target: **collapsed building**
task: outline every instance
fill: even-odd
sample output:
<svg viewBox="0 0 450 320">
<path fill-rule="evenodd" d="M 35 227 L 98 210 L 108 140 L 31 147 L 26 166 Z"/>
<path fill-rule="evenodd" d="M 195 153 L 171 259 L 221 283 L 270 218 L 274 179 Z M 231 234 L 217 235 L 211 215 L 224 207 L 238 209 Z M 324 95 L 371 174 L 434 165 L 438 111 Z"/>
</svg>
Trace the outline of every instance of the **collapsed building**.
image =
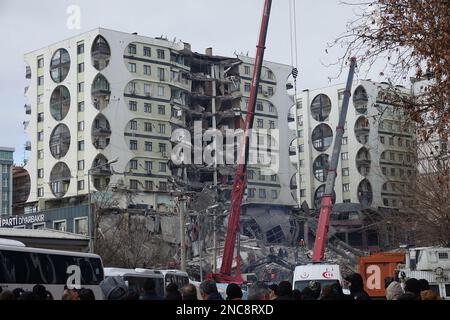
<svg viewBox="0 0 450 320">
<path fill-rule="evenodd" d="M 100 235 L 105 234 L 117 222 L 129 237 L 134 229 L 129 227 L 139 221 L 145 227 L 143 232 L 163 240 L 171 249 L 164 250 L 167 260 L 179 260 L 180 230 L 178 198 L 180 194 L 188 197 L 186 228 L 188 256 L 193 262 L 205 248 L 206 261 L 213 258 L 211 247 L 216 247 L 216 267 L 220 262 L 220 247 L 226 231 L 227 214 L 239 147 L 239 129 L 243 129 L 251 87 L 254 59 L 244 55 L 229 57 L 214 55 L 211 47 L 204 53 L 193 52 L 189 43 L 162 38 L 153 38 L 99 28 L 29 53 L 25 57 L 27 65 L 26 77 L 31 81 L 25 93 L 30 103 L 25 106 L 26 114 L 31 116 L 27 131 L 31 139 L 26 145 L 30 153 L 25 168 L 29 174 L 30 192 L 24 205 L 25 213 L 88 203 L 101 212 L 105 222 L 95 223 Z M 259 248 L 269 245 L 294 246 L 308 234 L 307 218 L 300 217 L 292 210 L 298 205 L 291 189 L 297 170 L 289 156 L 298 132 L 288 124 L 293 119 L 290 110 L 295 104 L 294 97 L 288 90 L 293 87 L 291 80 L 292 66 L 264 61 L 258 90 L 251 141 L 247 189 L 242 208 L 240 231 L 242 241 L 254 241 Z M 79 230 L 87 230 L 88 211 L 84 220 L 77 216 Z M 62 215 L 61 221 L 70 219 Z M 228 132 L 233 131 L 231 140 Z"/>
</svg>

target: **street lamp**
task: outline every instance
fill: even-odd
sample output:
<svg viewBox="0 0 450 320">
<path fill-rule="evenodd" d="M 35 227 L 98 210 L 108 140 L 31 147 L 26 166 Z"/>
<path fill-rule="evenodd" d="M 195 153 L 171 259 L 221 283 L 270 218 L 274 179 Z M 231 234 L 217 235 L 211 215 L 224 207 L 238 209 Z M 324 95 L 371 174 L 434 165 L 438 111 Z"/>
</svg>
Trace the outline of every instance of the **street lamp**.
<svg viewBox="0 0 450 320">
<path fill-rule="evenodd" d="M 88 169 L 88 210 L 89 232 L 89 250 L 92 254 L 94 251 L 94 235 L 95 213 L 91 208 L 91 198 L 90 179 L 91 171 L 95 169 L 97 169 L 118 162 L 118 158 L 113 159 L 107 162 Z"/>
</svg>

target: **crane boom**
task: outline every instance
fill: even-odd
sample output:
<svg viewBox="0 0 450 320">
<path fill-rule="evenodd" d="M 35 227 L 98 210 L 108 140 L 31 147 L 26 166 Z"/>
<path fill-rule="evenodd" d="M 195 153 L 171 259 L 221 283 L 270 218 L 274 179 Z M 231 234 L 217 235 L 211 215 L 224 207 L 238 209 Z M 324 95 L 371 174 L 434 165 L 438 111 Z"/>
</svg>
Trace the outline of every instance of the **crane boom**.
<svg viewBox="0 0 450 320">
<path fill-rule="evenodd" d="M 332 210 L 332 199 L 335 183 L 337 173 L 336 172 L 337 167 L 340 156 L 341 147 L 349 101 L 351 95 L 351 91 L 353 80 L 354 71 L 356 66 L 356 58 L 352 57 L 350 61 L 350 68 L 344 93 L 342 108 L 340 113 L 338 125 L 336 128 L 336 134 L 325 187 L 325 190 L 321 200 L 319 220 L 316 231 L 316 237 L 313 252 L 312 261 L 315 263 L 321 262 L 324 257 L 325 246 L 327 239 L 327 235 L 330 215 Z"/>
<path fill-rule="evenodd" d="M 265 0 L 255 60 L 249 100 L 248 99 L 247 111 L 244 126 L 244 132 L 240 146 L 238 162 L 231 195 L 231 201 L 229 215 L 222 262 L 219 274 L 213 274 L 208 276 L 219 282 L 229 282 L 242 283 L 242 278 L 240 272 L 240 257 L 236 255 L 236 272 L 235 276 L 231 276 L 233 258 L 237 233 L 239 226 L 240 211 L 243 197 L 247 181 L 247 166 L 249 151 L 249 130 L 253 128 L 254 112 L 257 99 L 257 95 L 264 55 L 269 20 L 272 2 L 272 0 Z"/>
</svg>

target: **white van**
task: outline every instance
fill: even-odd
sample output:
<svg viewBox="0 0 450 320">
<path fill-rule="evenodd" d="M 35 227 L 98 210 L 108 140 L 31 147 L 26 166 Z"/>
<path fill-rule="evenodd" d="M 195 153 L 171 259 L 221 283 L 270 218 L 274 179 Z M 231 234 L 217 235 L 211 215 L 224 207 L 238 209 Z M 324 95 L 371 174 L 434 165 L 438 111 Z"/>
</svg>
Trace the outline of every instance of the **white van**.
<svg viewBox="0 0 450 320">
<path fill-rule="evenodd" d="M 26 291 L 32 291 L 34 285 L 41 284 L 49 291 L 55 300 L 61 300 L 65 286 L 72 283 L 71 279 L 75 279 L 75 285 L 78 277 L 79 285 L 83 288 L 87 288 L 92 290 L 97 300 L 103 300 L 103 294 L 99 285 L 104 278 L 104 273 L 101 257 L 95 254 L 65 251 L 44 249 L 27 247 L 22 243 L 18 241 L 4 239 L 0 239 L 0 285 L 2 289 L 12 291 L 18 287 Z"/>
<path fill-rule="evenodd" d="M 331 285 L 339 281 L 342 285 L 342 277 L 339 265 L 335 264 L 309 264 L 307 265 L 300 265 L 295 267 L 293 279 L 293 288 L 301 291 L 312 281 L 316 281 L 320 283 L 322 288 L 327 285 Z M 344 293 L 347 293 L 346 290 L 344 290 Z"/>
<path fill-rule="evenodd" d="M 155 288 L 156 292 L 159 296 L 163 297 L 165 292 L 164 279 L 164 275 L 160 272 L 155 270 L 136 268 L 137 269 L 117 268 L 104 268 L 105 278 L 110 277 L 120 277 L 124 281 L 128 288 L 129 292 L 134 292 L 140 294 L 144 293 L 143 287 L 146 279 L 153 279 L 155 282 Z"/>
</svg>

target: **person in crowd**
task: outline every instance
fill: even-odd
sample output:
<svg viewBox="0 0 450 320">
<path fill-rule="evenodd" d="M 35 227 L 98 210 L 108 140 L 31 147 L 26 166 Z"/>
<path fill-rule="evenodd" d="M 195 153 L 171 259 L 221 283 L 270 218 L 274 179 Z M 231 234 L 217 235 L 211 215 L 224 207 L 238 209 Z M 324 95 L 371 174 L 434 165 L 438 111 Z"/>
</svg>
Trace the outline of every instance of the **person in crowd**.
<svg viewBox="0 0 450 320">
<path fill-rule="evenodd" d="M 227 286 L 226 293 L 227 297 L 226 300 L 242 300 L 242 298 L 243 294 L 241 289 L 237 284 L 231 283 Z"/>
<path fill-rule="evenodd" d="M 425 279 L 420 279 L 418 280 L 420 284 L 421 290 L 422 291 L 430 290 L 429 282 Z"/>
<path fill-rule="evenodd" d="M 331 293 L 334 300 L 350 300 L 351 298 L 351 297 L 346 295 L 343 293 L 343 289 L 341 285 L 340 281 L 337 281 L 331 285 L 332 291 L 332 293 Z"/>
<path fill-rule="evenodd" d="M 140 300 L 162 300 L 163 298 L 156 293 L 156 285 L 154 280 L 152 279 L 146 279 L 144 283 L 143 290 L 144 288 L 144 293 L 140 296 Z"/>
<path fill-rule="evenodd" d="M 297 289 L 294 289 L 292 292 L 292 296 L 294 300 L 303 300 L 301 291 Z"/>
<path fill-rule="evenodd" d="M 403 290 L 400 283 L 396 281 L 392 281 L 388 286 L 385 291 L 386 291 L 386 299 L 389 300 L 398 300 L 398 299 L 402 294 L 403 296 Z"/>
<path fill-rule="evenodd" d="M 17 301 L 21 295 L 25 292 L 22 288 L 17 288 L 12 291 L 16 298 Z"/>
<path fill-rule="evenodd" d="M 288 281 L 283 281 L 279 283 L 278 288 L 278 297 L 274 300 L 293 300 L 292 291 L 292 284 Z"/>
<path fill-rule="evenodd" d="M 319 299 L 320 300 L 335 300 L 335 298 L 333 294 L 333 289 L 331 285 L 327 285 L 322 288 L 321 293 Z"/>
<path fill-rule="evenodd" d="M 197 294 L 197 290 L 194 284 L 188 284 L 184 286 L 183 287 L 181 291 L 182 296 L 182 300 L 198 300 Z"/>
<path fill-rule="evenodd" d="M 71 289 L 65 288 L 62 296 L 62 300 L 80 300 L 79 294 L 77 290 L 75 289 Z"/>
<path fill-rule="evenodd" d="M 275 300 L 278 296 L 278 286 L 277 284 L 273 284 L 269 286 L 269 288 L 270 300 Z"/>
<path fill-rule="evenodd" d="M 47 291 L 45 287 L 42 285 L 38 284 L 34 286 L 32 291 L 35 297 L 35 300 L 47 300 Z"/>
<path fill-rule="evenodd" d="M 27 301 L 34 300 L 35 300 L 33 292 L 29 291 L 24 291 L 20 296 L 18 299 L 19 300 L 24 300 L 22 301 L 29 300 Z"/>
<path fill-rule="evenodd" d="M 385 277 L 384 282 L 384 287 L 386 290 L 390 283 L 392 283 L 395 279 L 392 277 Z"/>
<path fill-rule="evenodd" d="M 355 300 L 371 300 L 369 295 L 364 290 L 364 284 L 362 276 L 358 273 L 354 273 L 345 278 L 345 280 L 350 283 L 349 284 L 349 288 L 351 297 Z"/>
<path fill-rule="evenodd" d="M 45 300 L 54 300 L 52 293 L 50 291 L 46 290 L 46 293 L 45 291 L 46 296 Z"/>
<path fill-rule="evenodd" d="M 421 290 L 421 286 L 420 281 L 414 278 L 411 278 L 405 281 L 404 292 L 397 300 L 420 300 L 421 298 L 421 294 L 420 296 Z"/>
<path fill-rule="evenodd" d="M 12 300 L 16 300 L 16 298 L 13 292 L 9 291 L 10 290 L 5 290 L 0 293 L 0 300 L 3 301 L 7 300 L 11 301 Z"/>
<path fill-rule="evenodd" d="M 211 280 L 204 280 L 200 285 L 200 293 L 202 297 L 203 300 L 224 300 L 218 291 L 217 286 L 215 281 Z"/>
<path fill-rule="evenodd" d="M 434 291 L 430 290 L 424 290 L 420 292 L 421 301 L 422 300 L 442 300 L 442 298 L 437 295 Z"/>
<path fill-rule="evenodd" d="M 165 300 L 182 300 L 182 296 L 178 289 L 178 285 L 175 283 L 169 283 L 166 287 L 166 291 Z"/>
<path fill-rule="evenodd" d="M 86 288 L 81 288 L 79 291 L 79 300 L 86 300 L 91 301 L 96 300 L 94 292 L 90 289 Z"/>
<path fill-rule="evenodd" d="M 303 300 L 316 300 L 314 293 L 309 286 L 306 286 L 302 291 L 302 296 Z"/>
<path fill-rule="evenodd" d="M 271 290 L 263 286 L 253 286 L 249 288 L 248 296 L 248 300 L 272 300 L 271 297 L 270 292 Z"/>
<path fill-rule="evenodd" d="M 321 290 L 321 284 L 317 281 L 310 281 L 308 287 L 311 289 L 314 300 L 316 300 L 320 298 Z"/>
<path fill-rule="evenodd" d="M 139 294 L 139 293 L 135 291 L 130 291 L 132 292 L 129 292 L 125 300 L 139 300 L 140 295 Z"/>
</svg>

